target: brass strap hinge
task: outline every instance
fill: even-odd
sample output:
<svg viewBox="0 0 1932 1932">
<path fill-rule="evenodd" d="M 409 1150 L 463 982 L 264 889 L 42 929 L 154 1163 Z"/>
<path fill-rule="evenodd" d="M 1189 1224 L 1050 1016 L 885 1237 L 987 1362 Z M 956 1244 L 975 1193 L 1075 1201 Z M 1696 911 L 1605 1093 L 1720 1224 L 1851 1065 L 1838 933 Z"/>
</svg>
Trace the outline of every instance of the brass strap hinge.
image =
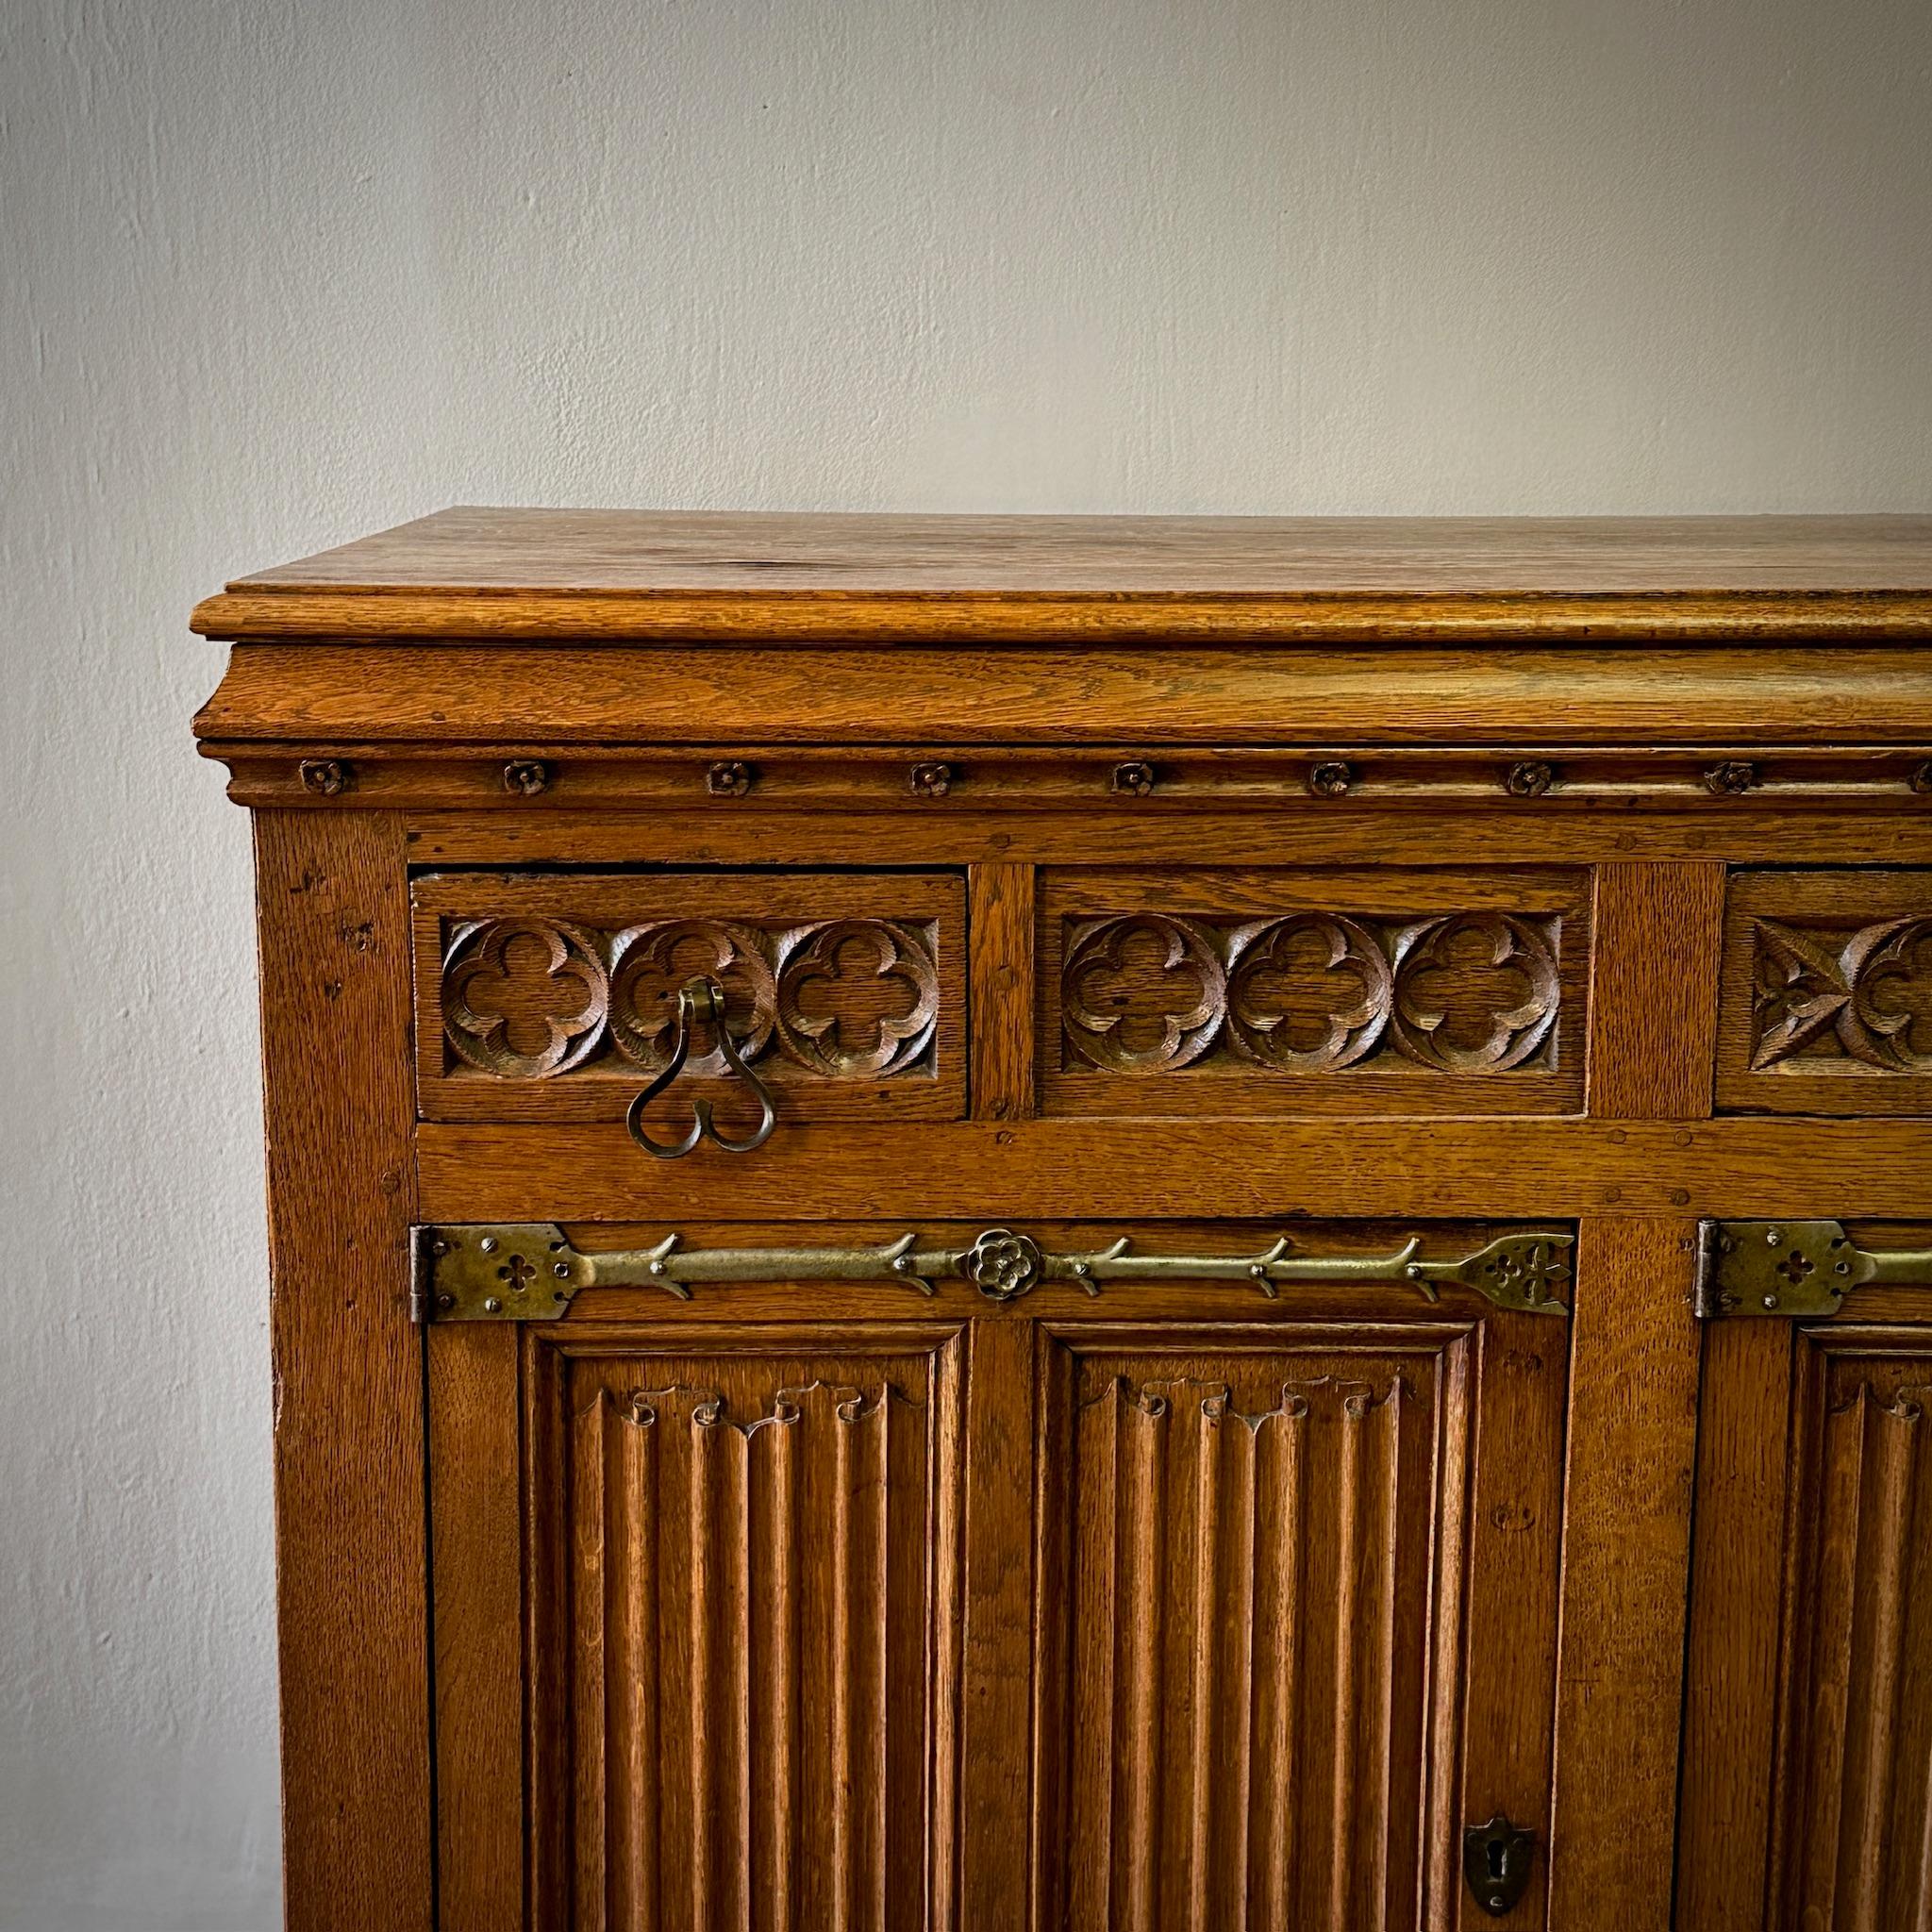
<svg viewBox="0 0 1932 1932">
<path fill-rule="evenodd" d="M 1433 1303 L 1443 1282 L 1473 1289 L 1505 1309 L 1566 1315 L 1572 1235 L 1558 1232 L 1512 1233 L 1453 1260 L 1422 1258 L 1417 1235 L 1384 1255 L 1322 1255 L 1294 1252 L 1284 1235 L 1259 1254 L 1222 1256 L 1138 1255 L 1124 1236 L 1100 1251 L 1063 1254 L 1048 1251 L 1030 1236 L 1004 1228 L 988 1229 L 964 1248 L 923 1244 L 913 1232 L 876 1246 L 685 1248 L 675 1232 L 649 1249 L 584 1254 L 551 1223 L 424 1226 L 413 1230 L 411 1311 L 414 1320 L 557 1320 L 581 1290 L 596 1287 L 654 1287 L 685 1300 L 695 1283 L 884 1282 L 931 1295 L 938 1280 L 964 1280 L 992 1301 L 1010 1301 L 1047 1280 L 1070 1283 L 1095 1296 L 1108 1284 L 1211 1280 L 1241 1282 L 1273 1299 L 1283 1285 L 1391 1284 L 1409 1287 Z"/>
<path fill-rule="evenodd" d="M 1692 1312 L 1701 1320 L 1739 1317 L 1825 1318 L 1838 1312 L 1848 1291 L 1870 1284 L 1932 1285 L 1932 1250 L 1867 1251 L 1853 1241 L 1838 1221 L 1706 1221 L 1699 1224 Z"/>
</svg>

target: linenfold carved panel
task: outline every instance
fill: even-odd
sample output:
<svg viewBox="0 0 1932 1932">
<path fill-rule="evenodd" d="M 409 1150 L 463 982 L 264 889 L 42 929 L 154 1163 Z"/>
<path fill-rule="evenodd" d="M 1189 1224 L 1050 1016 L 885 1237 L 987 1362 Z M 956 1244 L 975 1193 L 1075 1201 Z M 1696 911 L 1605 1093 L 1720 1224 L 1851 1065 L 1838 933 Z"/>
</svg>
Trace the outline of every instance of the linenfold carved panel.
<svg viewBox="0 0 1932 1932">
<path fill-rule="evenodd" d="M 1784 1800 L 1774 1832 L 1771 1924 L 1783 1932 L 1807 1932 L 1813 1926 L 1904 1926 L 1918 1924 L 1932 1886 L 1932 1341 L 1924 1330 L 1867 1330 L 1863 1334 L 1819 1332 L 1802 1341 L 1797 1425 L 1792 1441 L 1793 1548 L 1788 1602 L 1781 1766 L 1773 1785 Z"/>
<path fill-rule="evenodd" d="M 1727 909 L 1718 1097 L 1724 1106 L 1781 1111 L 1919 1111 L 1932 1101 L 1932 873 L 1870 872 L 1743 874 L 1732 880 Z"/>
<path fill-rule="evenodd" d="M 1279 1111 L 1308 1105 L 1343 1110 L 1392 1104 L 1496 1110 L 1559 1110 L 1580 1095 L 1580 1032 L 1589 919 L 1581 883 L 1573 875 L 1220 874 L 1202 872 L 1156 880 L 1138 874 L 1049 874 L 1050 926 L 1042 938 L 1057 1048 L 1045 1076 L 1050 1111 Z M 1132 1095 L 1107 1087 L 1100 1075 L 1182 1076 L 1138 1080 Z"/>
<path fill-rule="evenodd" d="M 561 1485 L 551 1595 L 539 1587 L 539 1622 L 551 1632 L 561 1674 L 553 1691 L 571 1722 L 537 1742 L 538 1808 L 558 1816 L 574 1907 L 558 1920 L 570 1924 L 736 1924 L 768 1912 L 774 1924 L 924 1924 L 945 1838 L 950 1772 L 940 1745 L 953 1703 L 958 1342 L 946 1341 L 928 1353 L 651 1357 L 634 1353 L 565 1360 L 558 1369 L 556 1436 L 540 1431 L 538 1481 Z"/>
<path fill-rule="evenodd" d="M 964 999 L 959 882 L 918 875 L 545 879 L 486 874 L 436 875 L 416 882 L 419 1084 L 425 1112 L 432 1117 L 621 1114 L 629 1097 L 670 1060 L 679 986 L 702 974 L 724 988 L 727 1024 L 740 1055 L 766 1080 L 791 1089 L 791 1116 L 876 1110 L 880 1097 L 927 1115 L 959 1111 Z M 715 1039 L 699 1038 L 687 1063 L 689 1080 L 730 1083 Z"/>
<path fill-rule="evenodd" d="M 1474 1448 L 1488 1412 L 1466 1334 L 1404 1345 L 1389 1332 L 1186 1337 L 1173 1330 L 1082 1342 L 1071 1329 L 1048 1384 L 1043 1457 L 1049 1642 L 1040 1695 L 1045 1766 L 1038 1840 L 1047 1853 L 1048 1923 L 1088 1932 L 1113 1925 L 1418 1925 L 1432 1891 L 1454 1915 L 1454 1852 L 1463 1798 L 1458 1714 L 1494 1690 L 1469 1678 L 1464 1634 L 1500 1611 L 1508 1620 L 1514 1692 L 1529 1709 L 1549 1693 L 1562 1375 L 1541 1373 L 1479 1487 Z M 1472 1605 L 1471 1579 L 1492 1591 L 1505 1574 L 1507 1604 Z"/>
</svg>

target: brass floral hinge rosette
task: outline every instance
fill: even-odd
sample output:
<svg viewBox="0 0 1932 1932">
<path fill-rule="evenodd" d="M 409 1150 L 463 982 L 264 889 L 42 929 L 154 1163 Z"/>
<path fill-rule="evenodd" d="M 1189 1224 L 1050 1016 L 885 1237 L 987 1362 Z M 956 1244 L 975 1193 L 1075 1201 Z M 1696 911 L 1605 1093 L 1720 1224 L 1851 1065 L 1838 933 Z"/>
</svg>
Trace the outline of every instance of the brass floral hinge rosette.
<svg viewBox="0 0 1932 1932">
<path fill-rule="evenodd" d="M 1284 1285 L 1398 1285 L 1435 1302 L 1443 1284 L 1471 1288 L 1507 1310 L 1566 1314 L 1572 1236 L 1541 1231 L 1502 1236 L 1469 1255 L 1448 1259 L 1420 1258 L 1421 1237 L 1412 1235 L 1386 1255 L 1326 1255 L 1298 1252 L 1285 1235 L 1259 1253 L 1242 1255 L 1137 1254 L 1130 1236 L 1092 1252 L 1059 1254 L 1028 1236 L 1004 1227 L 988 1228 L 963 1248 L 924 1245 L 915 1232 L 878 1245 L 687 1248 L 675 1232 L 649 1248 L 590 1255 L 577 1250 L 553 1223 L 420 1227 L 414 1230 L 411 1311 L 416 1320 L 557 1320 L 586 1288 L 658 1288 L 683 1300 L 701 1283 L 885 1282 L 931 1295 L 939 1280 L 968 1282 L 993 1303 L 1010 1302 L 1046 1282 L 1071 1283 L 1091 1296 L 1113 1285 L 1193 1281 L 1242 1282 L 1272 1300 Z"/>
</svg>

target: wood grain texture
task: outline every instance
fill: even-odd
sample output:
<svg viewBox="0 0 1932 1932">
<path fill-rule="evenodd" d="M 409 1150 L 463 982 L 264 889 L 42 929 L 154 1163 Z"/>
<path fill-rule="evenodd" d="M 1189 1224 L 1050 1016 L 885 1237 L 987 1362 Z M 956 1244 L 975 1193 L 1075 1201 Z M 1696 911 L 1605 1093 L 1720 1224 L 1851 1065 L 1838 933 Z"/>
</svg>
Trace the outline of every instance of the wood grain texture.
<svg viewBox="0 0 1932 1932">
<path fill-rule="evenodd" d="M 459 814 L 441 810 L 409 817 L 411 862 L 422 864 L 894 864 L 927 866 L 980 862 L 1167 866 L 1198 865 L 1205 851 L 1228 866 L 1297 864 L 1476 866 L 1658 862 L 1932 864 L 1932 808 L 1845 817 L 1758 808 L 1748 795 L 1717 812 L 1481 812 L 1446 808 L 1420 814 L 1344 811 L 1295 816 L 1291 854 L 1281 824 L 1268 815 L 1067 811 L 1019 817 L 974 811 L 877 814 L 766 810 L 746 800 L 743 809 Z"/>
<path fill-rule="evenodd" d="M 1725 884 L 1724 867 L 1713 863 L 1667 865 L 1611 863 L 1596 871 L 1595 919 L 1597 938 L 1592 965 L 1589 1108 L 1593 1118 L 1691 1118 L 1711 1110 L 1710 1056 L 1717 1005 L 1717 968 Z"/>
<path fill-rule="evenodd" d="M 421 1334 L 408 1323 L 408 1232 L 413 1207 L 407 990 L 408 907 L 399 820 L 384 814 L 308 815 L 269 811 L 257 817 L 256 842 L 271 1252 L 286 1912 L 290 1932 L 358 1932 L 371 1924 L 427 1930 L 431 1921 L 430 1713 Z"/>
<path fill-rule="evenodd" d="M 1133 639 L 1379 636 L 1617 638 L 1815 634 L 1924 635 L 1932 630 L 1932 519 L 1906 517 L 1559 519 L 1295 519 L 738 514 L 458 508 L 239 581 L 196 610 L 194 627 L 224 638 L 248 635 L 815 638 Z"/>
<path fill-rule="evenodd" d="M 1676 1904 L 1676 1932 L 1764 1932 L 1785 1561 L 1790 1403 L 1795 1329 L 1783 1322 L 1712 1324 L 1705 1338 L 1684 1720 Z"/>
<path fill-rule="evenodd" d="M 1325 1215 L 1343 1203 L 1352 1213 L 1435 1216 L 1455 1201 L 1510 1218 L 1609 1213 L 1648 1217 L 1912 1215 L 1932 1196 L 1932 1137 L 1908 1121 L 1803 1123 L 1745 1119 L 1669 1123 L 1493 1119 L 1452 1122 L 1310 1119 L 1248 1123 L 1069 1120 L 883 1126 L 808 1124 L 753 1157 L 732 1158 L 705 1147 L 672 1167 L 646 1159 L 619 1124 L 537 1126 L 425 1123 L 417 1149 L 425 1212 L 435 1219 L 731 1218 L 743 1212 L 751 1186 L 761 1212 L 807 1220 L 829 1214 L 917 1219 L 949 1215 Z"/>
<path fill-rule="evenodd" d="M 747 741 L 900 744 L 921 748 L 1011 743 L 1220 745 L 1511 745 L 1533 718 L 1537 741 L 1591 746 L 1679 743 L 1774 747 L 1816 744 L 1823 717 L 1838 741 L 1879 746 L 1932 741 L 1932 650 L 1779 645 L 1708 651 L 1657 648 L 1584 654 L 1525 648 L 1484 657 L 1443 649 L 1220 650 L 1180 646 L 1146 655 L 1018 648 L 991 652 L 909 648 L 892 654 L 890 676 L 864 675 L 866 660 L 831 648 L 640 651 L 574 648 L 324 644 L 238 645 L 221 685 L 195 721 L 204 741 L 719 745 L 721 722 L 744 717 Z"/>
<path fill-rule="evenodd" d="M 1024 1805 L 1030 1742 L 1035 1549 L 1033 1457 L 1037 1395 L 1034 1326 L 1025 1320 L 976 1320 L 970 1326 L 965 1445 L 966 1492 L 962 1702 L 959 1729 L 959 1834 L 956 1851 L 959 1927 L 1025 1924 L 1030 1886 Z"/>
<path fill-rule="evenodd" d="M 505 1717 L 524 1707 L 524 1643 L 521 1339 L 513 1328 L 451 1324 L 428 1332 L 427 1410 L 436 1745 L 439 1932 L 522 1932 L 526 1923 L 523 1736 Z"/>
<path fill-rule="evenodd" d="M 1031 1117 L 1037 1111 L 1034 1043 L 1034 872 L 1030 866 L 980 863 L 972 867 L 968 876 L 971 1026 L 971 1112 L 976 1120 L 1014 1120 Z"/>
<path fill-rule="evenodd" d="M 1587 1218 L 1578 1238 L 1570 1419 L 1548 1923 L 1570 1932 L 1664 1932 L 1670 1924 L 1688 1573 L 1701 1336 L 1690 1311 L 1694 1223 Z"/>
</svg>

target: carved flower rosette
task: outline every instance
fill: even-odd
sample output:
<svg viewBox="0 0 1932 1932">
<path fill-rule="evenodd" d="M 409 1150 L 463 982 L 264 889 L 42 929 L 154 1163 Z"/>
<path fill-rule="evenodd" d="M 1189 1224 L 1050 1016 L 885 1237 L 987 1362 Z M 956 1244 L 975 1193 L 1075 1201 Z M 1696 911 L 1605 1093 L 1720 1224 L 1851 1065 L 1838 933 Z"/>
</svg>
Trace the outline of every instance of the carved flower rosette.
<svg viewBox="0 0 1932 1932">
<path fill-rule="evenodd" d="M 509 918 L 475 923 L 457 931 L 441 968 L 444 1036 L 454 1053 L 473 1067 L 503 1078 L 548 1078 L 584 1062 L 600 1045 L 608 1009 L 609 983 L 591 934 L 574 925 L 541 919 Z"/>
<path fill-rule="evenodd" d="M 749 1060 L 763 1051 L 771 1040 L 776 1017 L 777 992 L 774 973 L 750 927 L 715 920 L 685 919 L 649 923 L 622 930 L 613 940 L 610 988 L 610 1034 L 619 1052 L 641 1068 L 655 1074 L 668 1065 L 675 1031 L 679 990 L 693 977 L 715 979 L 724 991 L 725 1023 L 741 1058 Z M 728 1071 L 715 1037 L 687 1061 L 691 1073 L 702 1076 L 724 1076 Z"/>
</svg>

